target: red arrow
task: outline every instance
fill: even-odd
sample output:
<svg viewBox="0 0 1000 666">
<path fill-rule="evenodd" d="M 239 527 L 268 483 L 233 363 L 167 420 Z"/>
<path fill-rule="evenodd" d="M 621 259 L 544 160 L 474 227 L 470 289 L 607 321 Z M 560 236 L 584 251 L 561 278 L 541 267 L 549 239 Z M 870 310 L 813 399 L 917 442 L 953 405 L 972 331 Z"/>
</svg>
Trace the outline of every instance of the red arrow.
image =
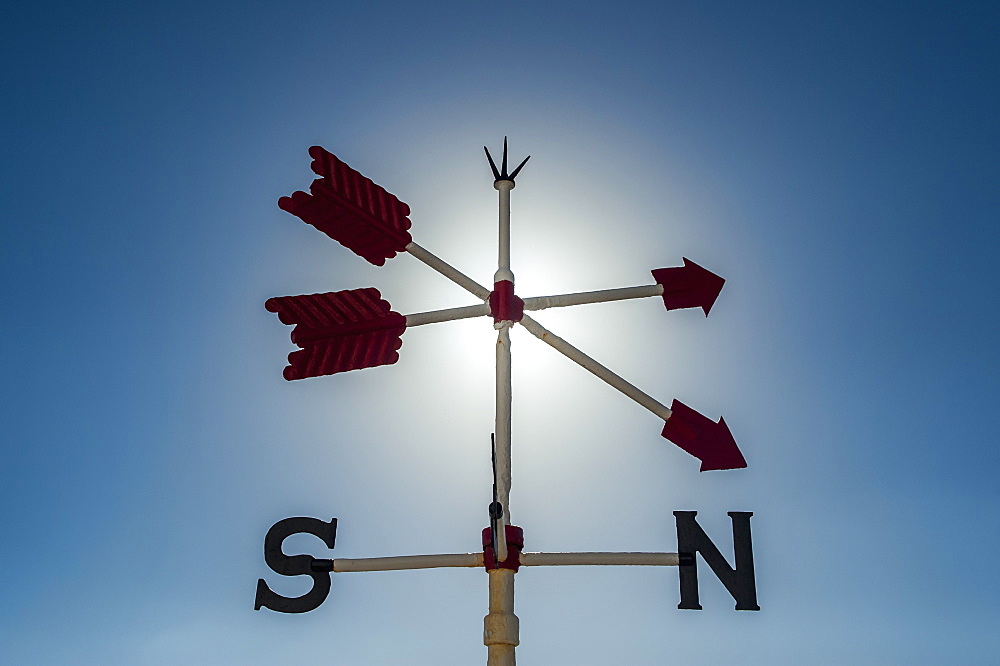
<svg viewBox="0 0 1000 666">
<path fill-rule="evenodd" d="M 747 464 L 723 418 L 717 423 L 675 399 L 671 406 L 671 415 L 660 434 L 682 449 L 702 461 L 700 471 L 746 468 Z"/>
<path fill-rule="evenodd" d="M 406 327 L 405 316 L 390 310 L 390 306 L 375 287 L 317 294 L 271 298 L 264 304 L 267 310 L 278 314 L 283 323 L 296 325 L 291 334 L 292 342 L 303 348 L 288 354 L 289 366 L 285 367 L 283 375 L 286 380 L 294 380 L 395 363 L 399 356 L 397 351 L 402 345 L 401 337 Z"/>
<path fill-rule="evenodd" d="M 358 172 L 321 147 L 313 145 L 308 152 L 314 158 L 311 167 L 321 178 L 314 180 L 310 187 L 311 195 L 297 190 L 291 197 L 281 197 L 278 202 L 280 208 L 297 216 L 373 264 L 381 266 L 388 259 L 403 251 L 412 240 L 410 233 L 409 207 L 393 195 Z"/>
<path fill-rule="evenodd" d="M 723 278 L 711 272 L 686 258 L 682 258 L 685 266 L 652 270 L 652 274 L 657 283 L 663 287 L 663 299 L 667 310 L 702 307 L 707 317 L 725 282 Z"/>
</svg>

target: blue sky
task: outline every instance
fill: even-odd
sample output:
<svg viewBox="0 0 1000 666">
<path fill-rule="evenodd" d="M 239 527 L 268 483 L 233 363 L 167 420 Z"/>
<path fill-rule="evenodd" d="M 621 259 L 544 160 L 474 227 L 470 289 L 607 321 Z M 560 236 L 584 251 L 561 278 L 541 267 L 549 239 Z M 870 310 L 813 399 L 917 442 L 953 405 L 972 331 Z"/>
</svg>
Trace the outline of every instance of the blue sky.
<svg viewBox="0 0 1000 666">
<path fill-rule="evenodd" d="M 540 313 L 537 319 L 665 403 L 676 397 L 714 419 L 724 415 L 749 462 L 748 470 L 698 474 L 697 462 L 658 436 L 662 423 L 519 330 L 514 330 L 514 477 L 510 509 L 531 550 L 675 550 L 672 510 L 691 508 L 725 553 L 730 551 L 726 510 L 752 510 L 760 613 L 736 612 L 718 580 L 702 572 L 702 612 L 679 611 L 676 570 L 530 568 L 516 578 L 522 664 L 619 663 L 996 663 L 1000 648 L 993 555 L 999 545 L 996 429 L 998 202 L 998 8 L 989 3 L 628 3 L 207 3 L 7 3 L 0 32 L 2 147 L 0 166 L 0 273 L 5 289 L 0 497 L 3 525 L 0 660 L 11 663 L 460 664 L 485 662 L 486 575 L 472 569 L 336 575 L 330 600 L 309 615 L 289 616 L 251 609 L 258 576 L 288 595 L 306 589 L 267 570 L 261 552 L 264 533 L 278 518 L 300 515 L 341 520 L 335 551 L 300 536 L 285 544 L 319 556 L 361 557 L 475 550 L 489 498 L 493 331 L 484 319 L 409 330 L 397 365 L 293 383 L 281 379 L 289 332 L 262 305 L 271 296 L 376 286 L 400 313 L 471 304 L 471 298 L 406 255 L 375 268 L 276 207 L 276 199 L 310 183 L 308 146 L 321 144 L 411 205 L 414 239 L 486 284 L 494 271 L 496 197 L 481 147 L 510 137 L 513 158 L 532 154 L 513 194 L 512 259 L 520 296 L 649 283 L 649 270 L 692 259 L 728 279 L 710 317 L 647 300 Z"/>
</svg>

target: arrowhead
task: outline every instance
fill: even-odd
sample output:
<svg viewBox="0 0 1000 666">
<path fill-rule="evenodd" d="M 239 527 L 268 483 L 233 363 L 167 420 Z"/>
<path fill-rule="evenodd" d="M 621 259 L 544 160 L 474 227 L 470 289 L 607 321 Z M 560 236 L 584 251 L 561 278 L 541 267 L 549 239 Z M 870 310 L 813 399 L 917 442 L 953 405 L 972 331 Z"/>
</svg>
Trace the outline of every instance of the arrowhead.
<svg viewBox="0 0 1000 666">
<path fill-rule="evenodd" d="M 662 296 L 667 310 L 702 307 L 707 317 L 726 280 L 686 258 L 684 258 L 684 266 L 652 270 L 653 277 L 664 289 Z"/>
<path fill-rule="evenodd" d="M 661 435 L 685 451 L 702 461 L 700 471 L 746 468 L 747 464 L 723 418 L 716 423 L 675 399 L 671 406 L 672 415 L 666 422 Z"/>
</svg>

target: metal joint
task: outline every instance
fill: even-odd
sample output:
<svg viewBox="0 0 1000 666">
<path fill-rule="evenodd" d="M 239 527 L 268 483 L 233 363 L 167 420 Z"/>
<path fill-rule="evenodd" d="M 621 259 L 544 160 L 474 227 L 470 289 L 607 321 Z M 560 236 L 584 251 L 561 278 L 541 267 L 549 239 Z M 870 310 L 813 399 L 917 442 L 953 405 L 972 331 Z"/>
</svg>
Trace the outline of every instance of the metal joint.
<svg viewBox="0 0 1000 666">
<path fill-rule="evenodd" d="M 488 527 L 482 531 L 483 555 L 483 564 L 487 571 L 498 569 L 507 569 L 517 572 L 520 566 L 520 555 L 524 545 L 523 532 L 522 528 L 511 525 L 504 525 L 508 557 L 498 564 L 492 542 L 492 530 Z"/>
</svg>

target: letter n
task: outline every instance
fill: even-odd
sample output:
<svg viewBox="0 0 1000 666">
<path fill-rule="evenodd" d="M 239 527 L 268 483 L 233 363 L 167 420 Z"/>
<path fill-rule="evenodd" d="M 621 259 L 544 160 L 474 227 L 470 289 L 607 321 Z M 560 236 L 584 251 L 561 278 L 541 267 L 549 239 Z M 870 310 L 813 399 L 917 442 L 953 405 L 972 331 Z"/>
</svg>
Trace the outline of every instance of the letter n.
<svg viewBox="0 0 1000 666">
<path fill-rule="evenodd" d="M 674 511 L 677 529 L 678 549 L 681 560 L 679 571 L 681 600 L 678 609 L 700 610 L 696 555 L 698 552 L 736 601 L 736 610 L 761 610 L 757 603 L 750 525 L 751 512 L 728 512 L 733 524 L 735 568 L 731 567 L 719 550 L 696 521 L 696 511 Z"/>
</svg>

